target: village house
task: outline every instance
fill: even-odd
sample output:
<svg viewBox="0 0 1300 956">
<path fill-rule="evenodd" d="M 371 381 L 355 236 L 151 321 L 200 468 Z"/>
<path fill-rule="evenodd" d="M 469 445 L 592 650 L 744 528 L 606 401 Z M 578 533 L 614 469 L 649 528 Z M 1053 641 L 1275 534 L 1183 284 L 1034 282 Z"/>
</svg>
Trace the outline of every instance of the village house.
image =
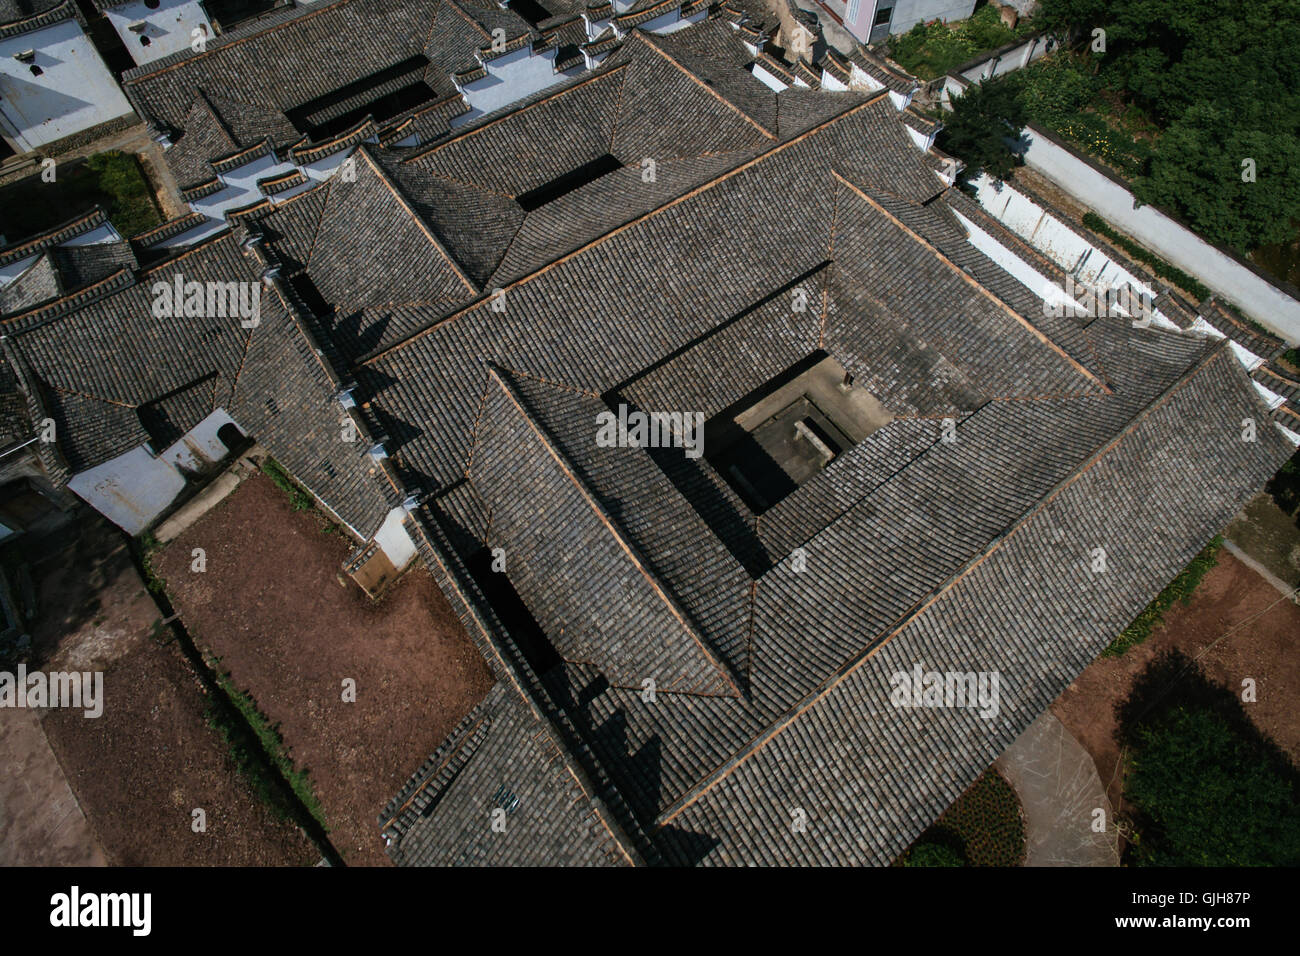
<svg viewBox="0 0 1300 956">
<path fill-rule="evenodd" d="M 6 152 L 23 153 L 131 114 L 131 108 L 115 78 L 88 37 L 83 16 L 73 0 L 0 0 L 0 132 Z"/>
<path fill-rule="evenodd" d="M 963 20 L 971 16 L 976 6 L 975 0 L 815 0 L 819 9 L 864 44 L 876 44 L 895 34 L 906 33 L 918 24 L 939 20 L 946 22 Z"/>
<path fill-rule="evenodd" d="M 381 551 L 397 569 L 416 556 L 430 569 L 495 675 L 493 689 L 382 810 L 378 826 L 399 864 L 888 864 L 973 782 L 1295 451 L 1239 351 L 1198 324 L 1223 319 L 1162 291 L 1152 318 L 1045 308 L 1070 275 L 953 185 L 957 164 L 932 148 L 937 125 L 909 106 L 916 85 L 865 54 L 791 64 L 772 54 L 763 25 L 724 5 L 688 27 L 656 34 L 619 17 L 661 16 L 659 6 L 579 13 L 550 33 L 554 17 L 460 0 L 343 0 L 133 71 L 126 86 L 137 108 L 171 144 L 166 156 L 191 201 L 231 197 L 136 238 L 108 237 L 84 273 L 69 273 L 68 241 L 100 227 L 88 219 L 13 247 L 0 334 L 9 399 L 56 436 L 33 444 L 50 476 L 129 528 L 119 504 L 155 521 L 171 469 L 186 482 L 194 446 L 216 455 L 246 437 L 265 447 L 354 536 L 359 561 Z M 980 707 L 899 706 L 895 677 L 919 672 L 984 674 L 1000 699 Z M 552 80 L 476 113 L 473 98 L 498 55 L 544 58 Z M 257 319 L 156 303 L 191 282 L 260 289 Z M 635 414 L 693 423 L 677 440 L 598 439 L 603 424 Z M 312 31 L 334 34 L 360 23 L 356 62 L 324 66 Z M 430 27 L 411 33 L 397 9 Z"/>
<path fill-rule="evenodd" d="M 96 7 L 108 20 L 136 64 L 145 64 L 177 52 L 187 50 L 205 43 L 216 35 L 217 31 L 203 0 L 96 0 Z"/>
</svg>

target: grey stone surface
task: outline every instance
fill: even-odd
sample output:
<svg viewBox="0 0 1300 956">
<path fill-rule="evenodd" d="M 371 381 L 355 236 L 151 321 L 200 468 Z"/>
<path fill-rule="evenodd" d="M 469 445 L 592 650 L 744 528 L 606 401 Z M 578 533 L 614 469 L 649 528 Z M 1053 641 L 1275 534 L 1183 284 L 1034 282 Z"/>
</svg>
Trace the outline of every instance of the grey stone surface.
<svg viewBox="0 0 1300 956">
<path fill-rule="evenodd" d="M 1024 811 L 1027 847 L 1025 866 L 1116 866 L 1119 862 L 1113 812 L 1091 757 L 1050 711 L 1044 713 L 995 761 L 995 766 L 1016 790 Z M 1105 812 L 1105 832 L 1095 832 L 1092 825 L 1098 808 Z"/>
</svg>

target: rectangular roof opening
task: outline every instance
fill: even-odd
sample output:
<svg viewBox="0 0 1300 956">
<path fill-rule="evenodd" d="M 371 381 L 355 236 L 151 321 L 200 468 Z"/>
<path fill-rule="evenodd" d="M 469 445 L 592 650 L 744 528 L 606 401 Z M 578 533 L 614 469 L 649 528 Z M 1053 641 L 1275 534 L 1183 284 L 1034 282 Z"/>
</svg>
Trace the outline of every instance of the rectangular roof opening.
<svg viewBox="0 0 1300 956">
<path fill-rule="evenodd" d="M 517 203 L 527 212 L 531 212 L 572 192 L 622 167 L 622 165 L 613 155 L 605 154 L 515 197 Z"/>
<path fill-rule="evenodd" d="M 508 8 L 534 26 L 550 18 L 553 14 L 536 0 L 509 0 Z"/>
<path fill-rule="evenodd" d="M 755 514 L 761 514 L 825 469 L 841 455 L 891 419 L 890 413 L 865 390 L 853 387 L 853 379 L 833 357 L 816 354 L 771 381 L 765 388 L 714 416 L 705 425 L 704 455 L 707 461 L 725 479 Z"/>
</svg>

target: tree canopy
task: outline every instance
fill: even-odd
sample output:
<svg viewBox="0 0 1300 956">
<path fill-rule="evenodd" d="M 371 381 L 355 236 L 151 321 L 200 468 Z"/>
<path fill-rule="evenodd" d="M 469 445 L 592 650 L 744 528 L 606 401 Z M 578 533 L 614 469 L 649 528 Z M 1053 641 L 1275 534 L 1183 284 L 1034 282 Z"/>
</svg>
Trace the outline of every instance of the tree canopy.
<svg viewBox="0 0 1300 956">
<path fill-rule="evenodd" d="M 1244 251 L 1293 238 L 1300 223 L 1300 48 L 1300 7 L 1295 0 L 1261 0 L 1247 5 L 1225 0 L 1042 0 L 1037 23 L 1087 40 L 1099 83 L 1124 95 L 1162 128 L 1145 171 L 1133 184 L 1136 196 L 1176 214 L 1208 238 Z M 1097 29 L 1104 31 L 1104 50 L 1090 49 Z"/>
<path fill-rule="evenodd" d="M 966 166 L 962 174 L 962 183 L 967 182 L 982 169 L 995 178 L 1004 179 L 1011 173 L 1016 161 L 1008 142 L 1020 136 L 1026 121 L 1025 109 L 1019 95 L 1019 85 L 1005 78 L 984 81 L 971 87 L 961 96 L 952 101 L 952 111 L 944 120 L 944 126 L 937 139 L 938 148 L 963 160 Z"/>
</svg>

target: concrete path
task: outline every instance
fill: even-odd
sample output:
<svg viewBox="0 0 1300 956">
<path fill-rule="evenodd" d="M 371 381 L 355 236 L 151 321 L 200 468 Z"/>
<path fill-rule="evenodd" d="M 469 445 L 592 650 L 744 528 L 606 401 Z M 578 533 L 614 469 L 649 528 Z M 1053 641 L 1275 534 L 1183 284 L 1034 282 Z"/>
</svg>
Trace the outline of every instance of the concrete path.
<svg viewBox="0 0 1300 956">
<path fill-rule="evenodd" d="M 1294 603 L 1300 604 L 1300 593 L 1297 589 L 1290 586 L 1269 570 L 1266 566 L 1246 552 L 1231 540 L 1225 538 L 1224 547 L 1239 560 L 1262 577 L 1276 590 Z"/>
<path fill-rule="evenodd" d="M 1017 792 L 1024 810 L 1027 849 L 1025 866 L 1118 866 L 1118 844 L 1112 809 L 1091 757 L 1049 710 L 1040 716 L 995 762 L 995 766 Z M 1097 807 L 1105 811 L 1106 833 L 1093 832 L 1093 824 Z"/>
<path fill-rule="evenodd" d="M 105 866 L 106 860 L 48 742 L 35 710 L 4 708 L 0 710 L 0 866 Z"/>
</svg>

